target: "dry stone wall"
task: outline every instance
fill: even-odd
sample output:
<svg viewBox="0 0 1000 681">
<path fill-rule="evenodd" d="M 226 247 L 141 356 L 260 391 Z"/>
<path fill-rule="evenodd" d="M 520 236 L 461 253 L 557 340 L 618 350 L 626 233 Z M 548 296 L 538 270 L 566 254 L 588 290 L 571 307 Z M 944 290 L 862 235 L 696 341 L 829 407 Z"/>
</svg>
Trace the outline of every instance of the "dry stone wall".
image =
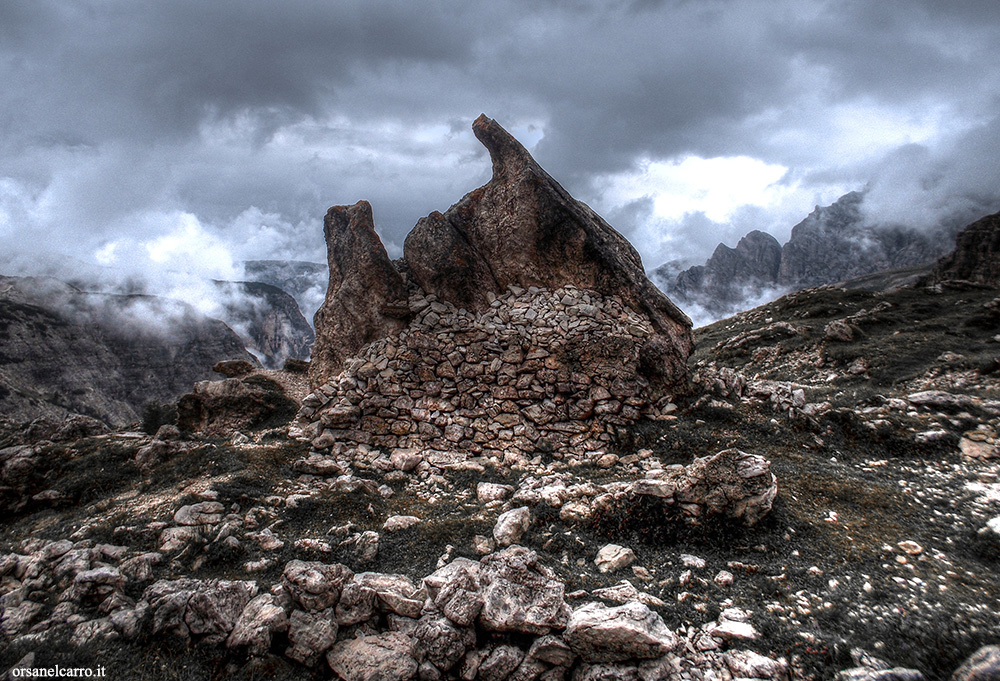
<svg viewBox="0 0 1000 681">
<path fill-rule="evenodd" d="M 439 301 L 410 282 L 408 304 L 412 319 L 402 332 L 373 342 L 344 363 L 344 370 L 306 397 L 291 434 L 310 441 L 318 451 L 363 445 L 389 450 L 408 448 L 492 457 L 510 465 L 541 451 L 554 457 L 595 460 L 604 454 L 614 426 L 629 424 L 645 416 L 655 418 L 670 404 L 670 396 L 657 395 L 641 372 L 642 348 L 655 331 L 646 317 L 629 308 L 617 297 L 568 286 L 553 290 L 512 286 L 500 296 L 489 292 L 489 307 L 479 314 Z"/>
</svg>

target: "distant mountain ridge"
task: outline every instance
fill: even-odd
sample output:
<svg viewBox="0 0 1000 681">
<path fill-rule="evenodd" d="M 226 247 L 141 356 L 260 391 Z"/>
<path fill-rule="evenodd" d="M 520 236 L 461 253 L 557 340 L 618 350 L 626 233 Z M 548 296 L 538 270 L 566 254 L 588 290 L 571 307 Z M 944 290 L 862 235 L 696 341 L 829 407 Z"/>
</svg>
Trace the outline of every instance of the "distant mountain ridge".
<svg viewBox="0 0 1000 681">
<path fill-rule="evenodd" d="M 236 331 L 244 342 L 248 351 L 254 354 L 265 368 L 281 368 L 287 358 L 305 359 L 309 357 L 314 337 L 312 327 L 303 315 L 295 298 L 287 292 L 276 286 L 256 281 L 231 282 L 217 281 L 216 285 L 223 294 L 224 308 L 223 321 Z"/>
<path fill-rule="evenodd" d="M 307 261 L 285 260 L 249 260 L 244 262 L 244 277 L 246 281 L 258 282 L 276 287 L 288 293 L 296 300 L 301 311 L 311 325 L 313 316 L 325 298 L 329 277 L 329 268 L 327 262 L 319 263 Z"/>
<path fill-rule="evenodd" d="M 706 263 L 678 272 L 675 263 L 667 263 L 652 271 L 649 276 L 664 292 L 683 307 L 698 306 L 709 316 L 718 319 L 759 303 L 788 291 L 837 282 L 888 270 L 911 267 L 932 262 L 951 251 L 955 230 L 947 226 L 932 235 L 899 226 L 874 226 L 866 223 L 860 207 L 865 195 L 861 192 L 850 192 L 828 206 L 817 208 L 793 228 L 788 242 L 782 245 L 770 234 L 754 230 L 742 238 L 734 249 L 721 243 Z"/>
<path fill-rule="evenodd" d="M 223 322 L 206 317 L 184 303 L 152 296 L 87 293 L 53 279 L 25 278 L 0 276 L 0 416 L 15 422 L 29 421 L 41 416 L 58 420 L 73 413 L 93 417 L 117 428 L 136 421 L 146 403 L 171 401 L 189 390 L 194 382 L 219 377 L 211 369 L 216 362 L 228 359 L 253 360 L 239 337 Z"/>
</svg>

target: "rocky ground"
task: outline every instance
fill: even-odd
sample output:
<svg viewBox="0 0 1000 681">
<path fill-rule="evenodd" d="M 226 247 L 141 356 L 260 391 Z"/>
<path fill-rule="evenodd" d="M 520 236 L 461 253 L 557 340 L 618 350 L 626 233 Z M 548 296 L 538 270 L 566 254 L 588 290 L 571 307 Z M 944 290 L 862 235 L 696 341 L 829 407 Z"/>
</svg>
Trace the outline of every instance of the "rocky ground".
<svg viewBox="0 0 1000 681">
<path fill-rule="evenodd" d="M 349 661 L 377 657 L 399 665 L 398 678 L 648 679 L 823 678 L 869 664 L 850 678 L 872 678 L 879 661 L 943 680 L 979 647 L 1000 642 L 1000 461 L 996 441 L 1000 417 L 1000 302 L 994 289 L 942 286 L 882 294 L 829 288 L 804 291 L 698 331 L 693 392 L 637 424 L 617 428 L 604 456 L 577 462 L 540 455 L 508 466 L 486 455 L 458 460 L 358 447 L 320 452 L 286 436 L 294 408 L 282 407 L 285 393 L 303 399 L 302 378 L 287 374 L 232 379 L 274 396 L 267 417 L 233 422 L 224 437 L 182 433 L 148 415 L 146 431 L 105 433 L 87 427 L 5 428 L 0 436 L 4 522 L 0 534 L 0 670 L 17 664 L 107 667 L 117 679 L 332 678 L 372 678 Z M 742 468 L 758 483 L 768 480 L 760 456 L 778 481 L 773 501 L 764 483 L 721 501 L 683 496 L 704 477 Z"/>
</svg>

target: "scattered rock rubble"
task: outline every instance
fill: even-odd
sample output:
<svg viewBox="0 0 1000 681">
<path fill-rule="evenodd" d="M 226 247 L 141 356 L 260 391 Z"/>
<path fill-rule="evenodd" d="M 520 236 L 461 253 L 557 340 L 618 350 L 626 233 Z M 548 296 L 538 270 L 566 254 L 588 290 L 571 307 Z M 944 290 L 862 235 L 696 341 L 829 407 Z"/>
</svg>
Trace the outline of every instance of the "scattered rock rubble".
<svg viewBox="0 0 1000 681">
<path fill-rule="evenodd" d="M 0 631 L 7 640 L 30 639 L 38 644 L 69 631 L 75 646 L 134 640 L 149 634 L 167 636 L 264 655 L 279 641 L 288 641 L 283 654 L 306 667 L 325 663 L 342 679 L 576 679 L 685 679 L 681 671 L 695 667 L 729 678 L 742 669 L 756 669 L 756 678 L 786 678 L 787 662 L 744 650 L 686 655 L 682 638 L 669 629 L 658 614 L 634 599 L 614 608 L 594 601 L 569 608 L 563 586 L 532 551 L 515 544 L 475 561 L 459 557 L 417 582 L 402 575 L 354 572 L 344 565 L 296 560 L 286 563 L 280 581 L 269 586 L 246 580 L 202 579 L 160 579 L 146 586 L 137 600 L 125 594 L 150 576 L 133 568 L 146 557 L 127 558 L 127 547 L 67 541 L 27 541 L 23 552 L 0 556 L 3 589 Z M 49 588 L 59 592 L 54 607 L 39 595 Z M 707 635 L 730 636 L 713 624 Z"/>
<path fill-rule="evenodd" d="M 30 641 L 37 646 L 68 633 L 73 646 L 90 646 L 137 640 L 148 635 L 173 637 L 206 646 L 222 646 L 258 657 L 277 651 L 304 667 L 328 666 L 341 680 L 357 679 L 588 680 L 787 679 L 791 676 L 788 661 L 738 647 L 739 642 L 757 639 L 752 613 L 733 607 L 723 610 L 716 621 L 688 630 L 673 631 L 653 609 L 632 594 L 615 607 L 592 601 L 569 606 L 563 583 L 527 548 L 515 544 L 477 560 L 457 558 L 418 581 L 400 574 L 356 573 L 342 564 L 297 560 L 286 562 L 279 581 L 270 585 L 248 580 L 178 578 L 157 580 L 144 588 L 136 599 L 126 595 L 150 580 L 150 573 L 136 567 L 159 560 L 159 554 L 130 556 L 128 547 L 82 541 L 25 540 L 22 552 L 0 554 L 0 636 L 13 643 Z M 858 648 L 851 653 L 856 667 L 839 672 L 838 681 L 923 680 L 920 671 L 901 669 Z M 988 645 L 971 656 L 953 678 L 959 681 L 994 679 L 1000 664 L 1000 648 Z M 34 666 L 33 653 L 20 661 L 21 669 Z M 611 601 L 610 590 L 594 594 Z M 688 555 L 684 563 L 705 562 Z"/>
</svg>

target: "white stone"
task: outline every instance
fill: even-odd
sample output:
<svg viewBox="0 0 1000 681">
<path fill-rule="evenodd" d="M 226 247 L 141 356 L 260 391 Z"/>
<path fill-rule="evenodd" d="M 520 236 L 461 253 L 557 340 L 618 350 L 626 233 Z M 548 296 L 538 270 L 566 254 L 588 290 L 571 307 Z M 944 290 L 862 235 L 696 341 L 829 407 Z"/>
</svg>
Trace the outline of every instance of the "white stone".
<svg viewBox="0 0 1000 681">
<path fill-rule="evenodd" d="M 394 532 L 407 529 L 422 522 L 420 518 L 413 516 L 394 515 L 389 517 L 383 525 L 383 530 L 387 532 Z"/>
<path fill-rule="evenodd" d="M 707 626 L 707 633 L 713 637 L 730 640 L 734 639 L 747 640 L 755 640 L 760 636 L 750 622 L 750 614 L 737 608 L 727 608 L 720 615 L 717 622 Z"/>
<path fill-rule="evenodd" d="M 634 562 L 635 555 L 632 549 L 613 544 L 608 544 L 600 549 L 594 563 L 602 573 L 612 572 L 627 566 Z"/>
<path fill-rule="evenodd" d="M 706 561 L 699 557 L 688 554 L 681 554 L 680 559 L 683 565 L 688 568 L 697 569 L 703 569 L 706 565 Z"/>
<path fill-rule="evenodd" d="M 493 483 L 480 482 L 477 486 L 476 491 L 478 501 L 483 504 L 506 499 L 510 497 L 514 489 L 512 486 Z"/>
<path fill-rule="evenodd" d="M 493 530 L 493 536 L 499 546 L 504 547 L 518 542 L 530 527 L 531 521 L 531 512 L 527 506 L 513 509 L 500 515 Z"/>
<path fill-rule="evenodd" d="M 678 648 L 682 644 L 658 615 L 643 604 L 632 602 L 618 607 L 607 607 L 598 603 L 588 603 L 575 610 L 570 617 L 563 638 L 570 648 L 588 662 L 612 662 L 629 659 L 651 659 L 660 657 Z"/>
<path fill-rule="evenodd" d="M 722 570 L 714 577 L 714 582 L 720 586 L 729 586 L 733 584 L 734 580 L 734 575 L 728 571 Z"/>
</svg>

